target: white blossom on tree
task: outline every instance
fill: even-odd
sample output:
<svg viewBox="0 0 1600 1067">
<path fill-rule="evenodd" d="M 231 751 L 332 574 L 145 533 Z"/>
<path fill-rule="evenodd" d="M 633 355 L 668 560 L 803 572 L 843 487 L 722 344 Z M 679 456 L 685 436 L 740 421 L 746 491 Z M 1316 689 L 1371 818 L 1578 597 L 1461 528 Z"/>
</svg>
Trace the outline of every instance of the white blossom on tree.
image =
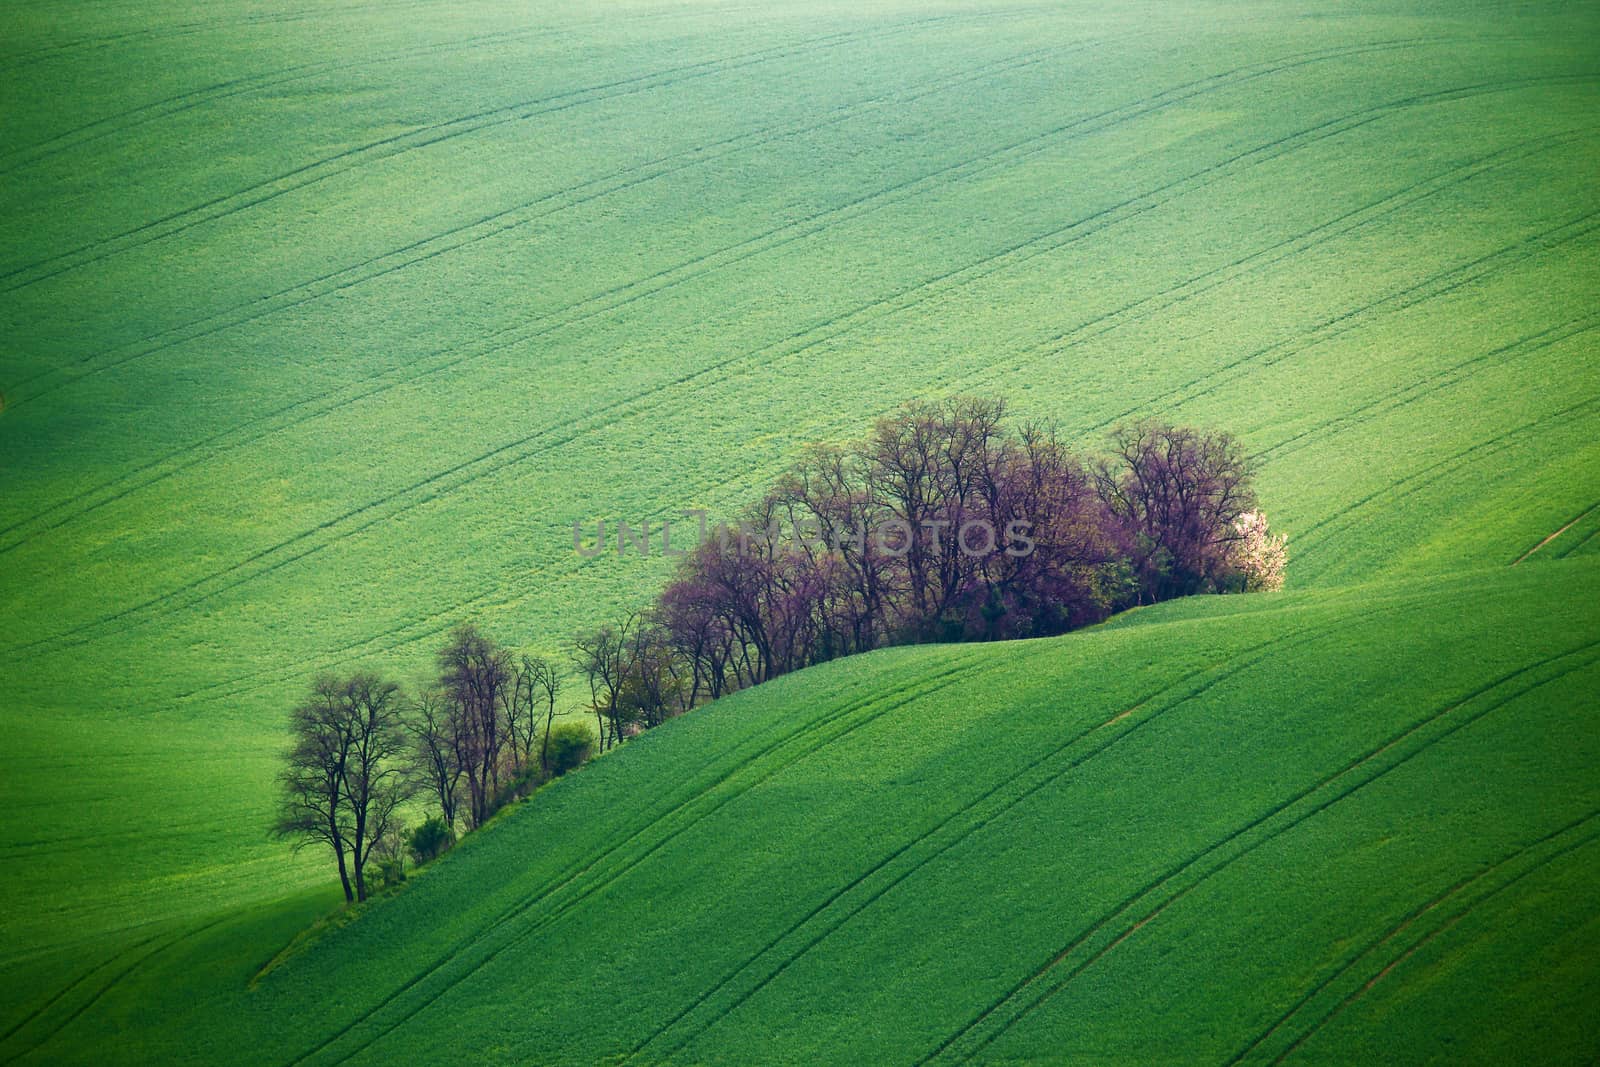
<svg viewBox="0 0 1600 1067">
<path fill-rule="evenodd" d="M 1264 513 L 1256 511 L 1242 513 L 1235 523 L 1237 538 L 1230 547 L 1230 564 L 1244 579 L 1245 591 L 1275 591 L 1283 587 L 1287 562 L 1286 536 L 1271 533 Z"/>
</svg>

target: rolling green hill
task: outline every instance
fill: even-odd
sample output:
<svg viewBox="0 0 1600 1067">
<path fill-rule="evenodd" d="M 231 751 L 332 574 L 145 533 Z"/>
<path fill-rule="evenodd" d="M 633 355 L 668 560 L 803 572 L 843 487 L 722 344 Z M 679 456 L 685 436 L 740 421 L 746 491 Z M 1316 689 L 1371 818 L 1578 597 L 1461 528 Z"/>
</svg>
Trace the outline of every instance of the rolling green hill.
<svg viewBox="0 0 1600 1067">
<path fill-rule="evenodd" d="M 293 1056 L 351 1025 L 326 1051 L 438 1049 L 478 1025 L 486 1058 L 507 1058 L 529 1034 L 574 1060 L 629 1051 L 711 1059 L 880 1047 L 955 1057 L 1233 1055 L 1275 1055 L 1327 1013 L 1296 1053 L 1338 1059 L 1369 1042 L 1492 1041 L 1459 1004 L 1505 1013 L 1507 1049 L 1529 1034 L 1567 1053 L 1595 879 L 1583 838 L 1594 675 L 1579 649 L 1600 636 L 1591 561 L 1600 548 L 1600 189 L 1600 19 L 1590 5 L 1403 2 L 884 4 L 249 2 L 15 0 L 0 18 L 0 759 L 0 1053 L 96 1059 L 170 1039 Z M 809 439 L 850 437 L 909 398 L 995 392 L 1089 446 L 1118 419 L 1149 412 L 1234 431 L 1262 461 L 1258 489 L 1291 550 L 1289 594 L 1161 608 L 1091 634 L 1021 647 L 904 650 L 805 674 L 626 746 L 242 996 L 237 986 L 327 902 L 323 864 L 265 839 L 284 711 L 317 670 L 365 665 L 412 677 L 448 628 L 469 616 L 510 642 L 556 653 L 569 632 L 652 595 L 665 561 L 576 556 L 571 524 L 738 509 Z M 1424 716 L 1467 698 L 1496 712 L 1187 892 L 1186 885 L 1280 823 L 1227 835 Z M 899 892 L 880 885 L 1104 734 L 1070 738 L 1128 708 L 1130 727 L 1195 687 L 1205 691 L 918 867 Z M 806 757 L 738 804 L 764 746 Z M 150 1022 L 204 1009 L 232 1026 L 160 1035 Z M 1181 892 L 1157 923 L 1109 951 L 1131 914 Z M 1363 767 L 1373 771 L 1434 736 L 1435 724 Z M 859 926 L 797 951 L 859 904 Z"/>
<path fill-rule="evenodd" d="M 541 792 L 350 925 L 285 958 L 245 992 L 252 974 L 324 895 L 142 940 L 29 1018 L 0 1049 L 68 1059 L 311 1063 L 475 1060 L 485 1062 L 926 1062 L 1082 1058 L 1090 1062 L 1346 1062 L 1389 1058 L 1561 1062 L 1591 1054 L 1600 986 L 1594 889 L 1600 877 L 1600 732 L 1593 695 L 1600 680 L 1600 561 L 1578 560 L 1431 580 L 1168 605 L 1068 637 L 994 646 L 905 647 L 837 662 L 738 694 L 653 733 Z"/>
</svg>

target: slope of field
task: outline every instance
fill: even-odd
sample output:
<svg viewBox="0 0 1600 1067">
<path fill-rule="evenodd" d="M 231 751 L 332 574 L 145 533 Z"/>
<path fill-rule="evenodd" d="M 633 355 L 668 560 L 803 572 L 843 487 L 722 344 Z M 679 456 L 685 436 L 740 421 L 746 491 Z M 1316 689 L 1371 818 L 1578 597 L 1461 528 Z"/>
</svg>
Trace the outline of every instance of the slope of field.
<svg viewBox="0 0 1600 1067">
<path fill-rule="evenodd" d="M 904 648 L 818 667 L 724 700 L 546 789 L 351 925 L 286 958 L 245 992 L 251 975 L 318 901 L 298 901 L 192 932 L 165 931 L 94 973 L 14 1030 L 0 1050 L 38 1059 L 227 1062 L 934 1062 L 1080 1058 L 1088 1062 L 1371 1062 L 1439 1056 L 1459 1061 L 1569 1062 L 1591 1055 L 1600 1013 L 1600 781 L 1591 772 L 1600 756 L 1599 560 L 1449 578 L 1164 606 L 1092 632 L 1002 646 Z"/>
<path fill-rule="evenodd" d="M 1089 443 L 1117 419 L 1147 411 L 1235 430 L 1263 460 L 1259 485 L 1272 521 L 1292 537 L 1291 587 L 1307 590 L 1518 563 L 1517 573 L 1600 550 L 1600 360 L 1594 358 L 1600 273 L 1600 62 L 1593 5 L 1396 2 L 802 4 L 397 2 L 73 3 L 17 0 L 0 21 L 0 729 L 0 997 L 18 1018 L 98 965 L 112 973 L 155 936 L 317 885 L 325 872 L 264 838 L 283 711 L 319 669 L 370 666 L 413 677 L 446 627 L 472 616 L 508 641 L 554 652 L 571 631 L 648 597 L 666 571 L 662 559 L 581 560 L 570 550 L 573 521 L 662 519 L 699 505 L 724 515 L 751 497 L 805 440 L 849 436 L 908 398 L 968 390 L 998 393 Z"/>
</svg>

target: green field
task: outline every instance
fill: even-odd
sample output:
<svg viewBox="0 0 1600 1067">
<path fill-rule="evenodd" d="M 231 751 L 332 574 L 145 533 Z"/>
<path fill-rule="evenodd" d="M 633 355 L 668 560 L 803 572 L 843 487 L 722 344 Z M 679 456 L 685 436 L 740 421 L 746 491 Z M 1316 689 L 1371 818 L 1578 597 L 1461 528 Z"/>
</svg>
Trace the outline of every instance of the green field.
<svg viewBox="0 0 1600 1067">
<path fill-rule="evenodd" d="M 15 0 L 0 12 L 0 802 L 0 1055 L 101 1061 L 182 1052 L 197 1060 L 456 1052 L 483 1058 L 887 1059 L 1269 1059 L 1493 1058 L 1536 1042 L 1547 1059 L 1593 1061 L 1595 989 L 1595 642 L 1600 640 L 1600 12 L 1584 3 L 803 4 L 85 3 Z M 1235 432 L 1260 459 L 1259 494 L 1291 548 L 1288 592 L 1145 609 L 1096 631 L 1018 646 L 902 649 L 807 672 L 671 724 L 548 791 L 425 877 L 244 990 L 244 981 L 333 900 L 324 863 L 267 839 L 285 711 L 319 669 L 370 666 L 413 679 L 448 629 L 469 617 L 510 643 L 559 654 L 570 632 L 647 601 L 668 573 L 664 560 L 577 557 L 572 522 L 735 512 L 811 439 L 852 437 L 909 398 L 994 393 L 1090 447 L 1119 419 L 1149 413 Z"/>
<path fill-rule="evenodd" d="M 200 926 L 152 930 L 23 1023 L 5 1049 L 80 1060 L 282 1062 L 502 1061 L 915 1062 L 1076 1057 L 1091 1062 L 1267 1062 L 1287 1050 L 1310 1062 L 1430 1057 L 1506 1063 L 1534 1046 L 1545 1063 L 1591 1055 L 1600 989 L 1600 923 L 1592 891 L 1600 874 L 1600 738 L 1592 696 L 1600 682 L 1600 636 L 1592 625 L 1600 562 L 1587 560 L 1437 579 L 1163 606 L 1079 636 L 992 646 L 903 648 L 836 662 L 728 698 L 550 787 L 346 927 L 287 957 L 245 991 L 261 964 L 332 896 L 302 896 Z"/>
</svg>

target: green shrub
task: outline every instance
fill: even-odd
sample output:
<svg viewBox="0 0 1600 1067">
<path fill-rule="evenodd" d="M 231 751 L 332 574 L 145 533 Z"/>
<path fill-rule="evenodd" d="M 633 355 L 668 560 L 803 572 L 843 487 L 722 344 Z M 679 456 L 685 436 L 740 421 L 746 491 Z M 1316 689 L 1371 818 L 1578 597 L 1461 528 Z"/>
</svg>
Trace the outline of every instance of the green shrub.
<svg viewBox="0 0 1600 1067">
<path fill-rule="evenodd" d="M 402 883 L 406 880 L 405 865 L 403 857 L 381 857 L 376 860 L 382 886 L 386 888 Z"/>
<path fill-rule="evenodd" d="M 593 754 L 595 741 L 593 734 L 585 723 L 576 722 L 558 724 L 551 731 L 549 739 L 549 755 L 552 776 L 559 776 L 577 768 L 590 759 Z"/>
<path fill-rule="evenodd" d="M 367 867 L 369 884 L 375 878 L 384 889 L 406 881 L 405 856 L 410 835 L 403 821 L 394 821 L 374 844 Z"/>
<path fill-rule="evenodd" d="M 497 811 L 509 804 L 525 799 L 547 780 L 538 763 L 517 770 L 501 785 L 490 806 L 492 811 Z"/>
<path fill-rule="evenodd" d="M 453 830 L 440 816 L 432 816 L 416 828 L 409 836 L 407 846 L 415 864 L 419 866 L 430 861 L 445 852 L 455 843 L 455 835 Z"/>
</svg>

